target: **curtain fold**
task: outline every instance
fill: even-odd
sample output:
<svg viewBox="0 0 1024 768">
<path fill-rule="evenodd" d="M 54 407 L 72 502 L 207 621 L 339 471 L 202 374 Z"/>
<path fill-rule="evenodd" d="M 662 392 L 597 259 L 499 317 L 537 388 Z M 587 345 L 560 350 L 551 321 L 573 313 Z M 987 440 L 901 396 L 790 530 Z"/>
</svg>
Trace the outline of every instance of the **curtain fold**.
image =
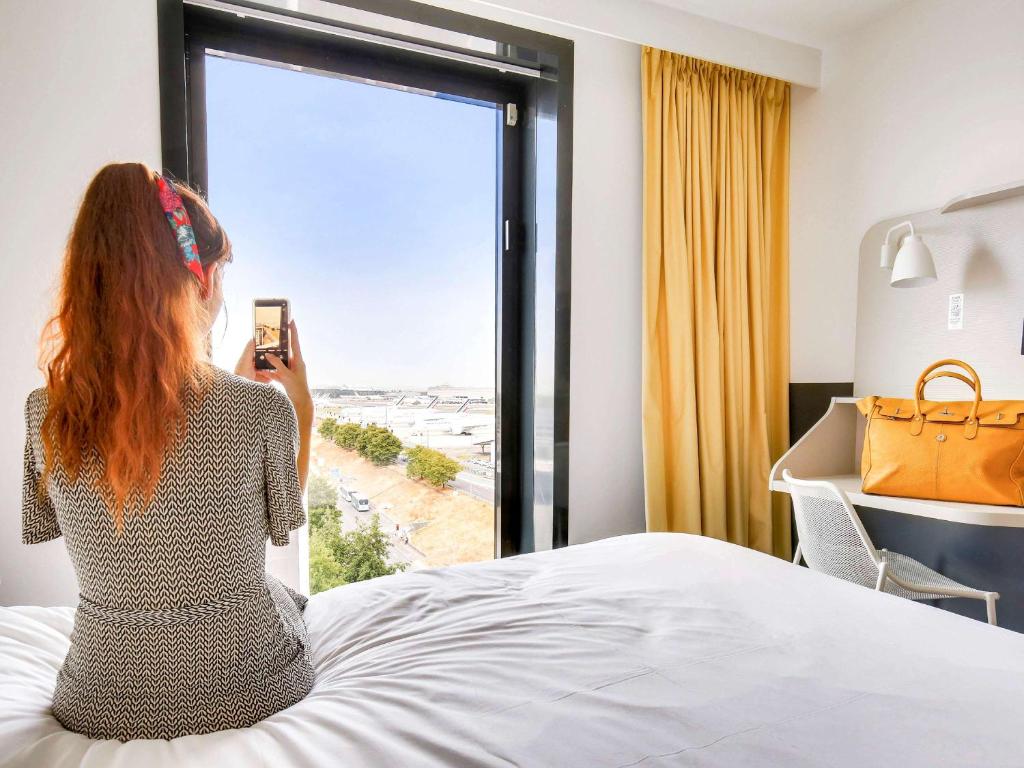
<svg viewBox="0 0 1024 768">
<path fill-rule="evenodd" d="M 781 493 L 773 500 L 767 484 L 771 465 L 788 447 L 789 326 L 788 253 L 789 85 L 785 82 L 647 47 L 642 54 L 644 171 L 643 421 L 647 530 L 700 533 L 785 557 L 791 556 L 789 505 Z"/>
</svg>

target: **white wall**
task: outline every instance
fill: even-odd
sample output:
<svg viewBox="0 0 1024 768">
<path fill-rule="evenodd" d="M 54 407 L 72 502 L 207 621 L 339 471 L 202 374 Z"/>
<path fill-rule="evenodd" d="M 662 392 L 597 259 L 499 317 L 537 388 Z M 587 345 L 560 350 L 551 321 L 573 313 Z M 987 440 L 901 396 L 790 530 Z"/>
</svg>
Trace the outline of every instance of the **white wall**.
<svg viewBox="0 0 1024 768">
<path fill-rule="evenodd" d="M 572 272 L 570 422 L 569 539 L 572 544 L 645 529 L 641 431 L 641 285 L 642 145 L 640 118 L 640 50 L 634 45 L 579 32 L 575 44 Z"/>
<path fill-rule="evenodd" d="M 794 88 L 792 134 L 791 208 L 792 380 L 799 382 L 853 381 L 854 373 L 858 254 L 863 233 L 876 222 L 895 215 L 934 208 L 961 193 L 1024 177 L 1024 4 L 1018 0 L 918 0 L 824 49 L 821 91 Z"/>
<path fill-rule="evenodd" d="M 1024 386 L 1024 358 L 1021 354 L 1022 322 L 1024 311 L 1024 196 L 1014 198 L 944 214 L 935 209 L 883 221 L 868 229 L 860 250 L 855 386 L 854 394 L 912 398 L 914 385 L 921 371 L 934 361 L 947 358 L 962 359 L 974 367 L 982 381 L 984 400 L 1019 400 Z M 879 247 L 889 227 L 909 218 L 934 257 L 938 279 L 933 284 L 913 289 L 892 289 L 889 284 L 889 273 L 879 267 Z M 925 396 L 931 400 L 968 400 L 972 392 L 963 384 L 951 379 L 940 379 L 928 385 Z M 949 294 L 963 294 L 962 328 L 948 329 Z"/>
<path fill-rule="evenodd" d="M 657 47 L 811 87 L 818 87 L 820 78 L 820 50 L 780 39 L 647 0 L 472 0 L 473 9 L 467 11 L 479 16 L 490 16 L 488 8 L 498 8 L 517 12 L 515 23 L 522 27 L 532 27 L 529 17 L 558 24 L 564 31 L 551 33 L 566 37 L 571 36 L 568 27 L 634 43 Z M 425 0 L 436 5 L 449 5 L 445 0 Z"/>
<path fill-rule="evenodd" d="M 98 167 L 113 160 L 137 159 L 158 167 L 160 156 L 155 4 L 133 0 L 40 0 L 30 3 L 0 0 L 0 147 L 0 174 L 5 190 L 0 199 L 0 229 L 5 237 L 0 297 L 7 317 L 4 375 L 0 403 L 0 524 L 0 603 L 27 601 L 46 604 L 70 602 L 78 592 L 62 540 L 32 547 L 20 544 L 20 510 L 24 398 L 43 381 L 35 364 L 39 332 L 53 304 L 53 295 L 62 249 L 84 188 Z"/>
</svg>

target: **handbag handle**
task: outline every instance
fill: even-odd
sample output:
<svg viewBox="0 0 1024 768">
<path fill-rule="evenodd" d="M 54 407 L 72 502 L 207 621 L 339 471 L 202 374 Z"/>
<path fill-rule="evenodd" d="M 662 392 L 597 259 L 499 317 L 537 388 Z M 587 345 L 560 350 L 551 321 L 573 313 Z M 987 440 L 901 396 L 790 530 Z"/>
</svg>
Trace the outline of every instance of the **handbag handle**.
<svg viewBox="0 0 1024 768">
<path fill-rule="evenodd" d="M 937 378 L 946 377 L 954 378 L 968 384 L 972 388 L 974 395 L 973 403 L 965 427 L 965 437 L 970 440 L 977 435 L 977 414 L 982 398 L 982 394 L 980 378 L 975 370 L 968 364 L 962 361 L 954 359 L 943 359 L 933 364 L 924 370 L 917 381 L 915 389 L 915 412 L 911 428 L 911 434 L 916 435 L 921 433 L 923 426 L 923 418 L 920 405 L 925 385 L 930 381 Z M 955 371 L 934 371 L 947 365 L 958 367 L 970 374 L 971 379 Z"/>
<path fill-rule="evenodd" d="M 956 379 L 968 385 L 974 392 L 975 386 L 975 381 L 960 373 L 952 371 L 940 371 L 931 373 L 920 381 L 918 390 L 915 397 L 923 399 L 924 388 L 928 382 L 938 378 L 947 377 Z"/>
</svg>

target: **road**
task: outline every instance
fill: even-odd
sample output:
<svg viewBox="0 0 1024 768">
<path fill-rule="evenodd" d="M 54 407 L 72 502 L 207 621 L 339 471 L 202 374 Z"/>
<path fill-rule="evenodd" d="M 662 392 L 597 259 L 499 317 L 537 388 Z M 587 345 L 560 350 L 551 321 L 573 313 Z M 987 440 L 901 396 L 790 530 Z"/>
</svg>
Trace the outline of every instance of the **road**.
<svg viewBox="0 0 1024 768">
<path fill-rule="evenodd" d="M 495 495 L 494 480 L 486 478 L 474 473 L 462 471 L 458 474 L 451 484 L 452 488 L 471 495 L 482 500 L 492 503 L 495 501 Z"/>
<path fill-rule="evenodd" d="M 422 563 L 425 559 L 425 555 L 415 547 L 400 540 L 394 535 L 396 522 L 385 513 L 375 508 L 372 503 L 370 512 L 361 512 L 355 509 L 352 504 L 339 495 L 338 501 L 341 512 L 341 532 L 353 531 L 360 524 L 370 524 L 375 513 L 379 516 L 381 529 L 387 534 L 391 545 L 389 560 L 393 563 Z"/>
</svg>

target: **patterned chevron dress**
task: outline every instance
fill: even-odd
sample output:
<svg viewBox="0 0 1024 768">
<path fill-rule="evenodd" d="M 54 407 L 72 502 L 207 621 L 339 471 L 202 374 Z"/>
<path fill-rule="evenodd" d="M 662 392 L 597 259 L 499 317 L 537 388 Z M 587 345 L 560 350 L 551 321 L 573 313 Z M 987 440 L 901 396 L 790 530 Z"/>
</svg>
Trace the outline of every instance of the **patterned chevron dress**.
<svg viewBox="0 0 1024 768">
<path fill-rule="evenodd" d="M 40 425 L 46 411 L 46 390 L 37 390 L 28 397 L 23 498 L 23 541 L 34 544 L 63 535 L 78 578 L 80 596 L 70 648 L 57 679 L 52 712 L 67 729 L 100 739 L 164 739 L 250 725 L 304 698 L 314 679 L 302 615 L 305 600 L 265 573 L 266 539 L 281 547 L 305 520 L 295 463 L 298 437 L 295 413 L 287 398 L 271 386 L 254 383 L 217 369 L 209 393 L 186 402 L 187 426 L 172 455 L 167 456 L 155 497 L 142 515 L 129 515 L 119 535 L 100 496 L 85 478 L 72 482 L 58 465 L 43 483 Z"/>
</svg>

